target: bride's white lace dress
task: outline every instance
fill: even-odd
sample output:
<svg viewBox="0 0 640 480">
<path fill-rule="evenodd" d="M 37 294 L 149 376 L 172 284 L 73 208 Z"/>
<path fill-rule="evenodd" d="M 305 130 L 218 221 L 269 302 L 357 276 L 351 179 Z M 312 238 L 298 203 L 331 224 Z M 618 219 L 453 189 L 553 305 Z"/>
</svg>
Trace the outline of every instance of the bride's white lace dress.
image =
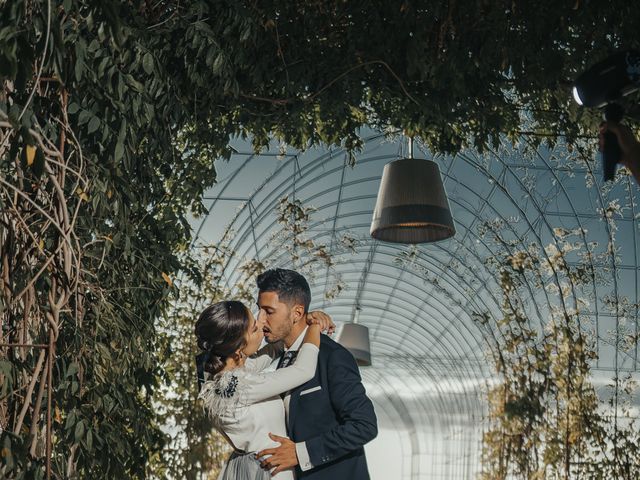
<svg viewBox="0 0 640 480">
<path fill-rule="evenodd" d="M 314 376 L 317 362 L 318 349 L 314 344 L 304 343 L 300 349 L 295 363 L 289 367 L 267 372 L 263 371 L 280 352 L 269 346 L 258 352 L 257 357 L 247 359 L 244 367 L 219 373 L 205 382 L 199 395 L 216 429 L 224 433 L 233 444 L 236 450 L 247 452 L 256 452 L 264 449 L 279 446 L 269 438 L 269 432 L 286 438 L 285 408 L 280 395 L 308 381 Z M 284 471 L 272 477 L 277 480 L 291 480 L 295 479 L 293 471 Z"/>
</svg>

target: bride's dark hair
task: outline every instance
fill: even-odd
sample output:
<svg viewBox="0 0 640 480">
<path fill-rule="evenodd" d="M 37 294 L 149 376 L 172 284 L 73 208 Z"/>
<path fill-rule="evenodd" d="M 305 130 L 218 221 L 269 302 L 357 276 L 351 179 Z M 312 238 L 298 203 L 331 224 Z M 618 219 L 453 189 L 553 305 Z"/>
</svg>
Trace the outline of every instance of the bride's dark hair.
<svg viewBox="0 0 640 480">
<path fill-rule="evenodd" d="M 200 315 L 195 325 L 195 331 L 198 347 L 208 353 L 204 363 L 204 370 L 214 375 L 223 369 L 228 358 L 234 355 L 237 350 L 243 348 L 246 342 L 246 334 L 249 322 L 249 312 L 245 305 L 238 301 L 222 301 L 209 306 Z"/>
</svg>

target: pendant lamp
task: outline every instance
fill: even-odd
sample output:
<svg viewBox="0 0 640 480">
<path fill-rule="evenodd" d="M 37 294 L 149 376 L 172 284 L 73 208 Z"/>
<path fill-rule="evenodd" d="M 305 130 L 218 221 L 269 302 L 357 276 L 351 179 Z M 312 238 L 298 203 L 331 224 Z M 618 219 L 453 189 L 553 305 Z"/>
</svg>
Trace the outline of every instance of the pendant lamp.
<svg viewBox="0 0 640 480">
<path fill-rule="evenodd" d="M 370 230 L 371 236 L 375 239 L 387 242 L 413 244 L 442 241 L 451 237 L 456 233 L 448 201 L 438 166 L 434 161 L 413 158 L 412 138 L 409 143 L 409 158 L 398 159 L 385 165 L 380 185 Z"/>
<path fill-rule="evenodd" d="M 369 328 L 358 323 L 360 308 L 356 308 L 354 318 L 352 322 L 345 323 L 342 328 L 338 342 L 348 350 L 354 357 L 359 366 L 371 366 L 371 356 L 369 334 Z"/>
</svg>

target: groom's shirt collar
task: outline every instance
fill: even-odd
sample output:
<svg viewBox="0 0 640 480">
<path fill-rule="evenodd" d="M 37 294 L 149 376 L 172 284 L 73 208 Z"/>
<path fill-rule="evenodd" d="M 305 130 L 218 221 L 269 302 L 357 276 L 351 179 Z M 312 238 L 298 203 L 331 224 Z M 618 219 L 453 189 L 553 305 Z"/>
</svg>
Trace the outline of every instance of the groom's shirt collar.
<svg viewBox="0 0 640 480">
<path fill-rule="evenodd" d="M 290 348 L 286 349 L 285 348 L 285 352 L 292 351 L 298 351 L 300 348 L 303 342 L 304 337 L 308 328 L 308 325 L 300 334 L 291 346 Z"/>
</svg>

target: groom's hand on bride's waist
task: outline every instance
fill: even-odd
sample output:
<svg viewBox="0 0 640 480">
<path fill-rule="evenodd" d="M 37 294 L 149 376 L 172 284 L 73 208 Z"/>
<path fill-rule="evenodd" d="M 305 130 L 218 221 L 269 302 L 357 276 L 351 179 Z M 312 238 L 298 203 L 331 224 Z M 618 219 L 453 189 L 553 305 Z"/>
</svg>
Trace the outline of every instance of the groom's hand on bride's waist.
<svg viewBox="0 0 640 480">
<path fill-rule="evenodd" d="M 275 435 L 270 433 L 269 436 L 273 441 L 280 443 L 280 447 L 271 448 L 260 451 L 256 454 L 256 458 L 260 459 L 265 456 L 268 456 L 268 458 L 261 460 L 261 468 L 268 470 L 276 469 L 270 472 L 272 476 L 284 470 L 294 467 L 299 464 L 296 452 L 295 443 L 288 438 Z"/>
</svg>

